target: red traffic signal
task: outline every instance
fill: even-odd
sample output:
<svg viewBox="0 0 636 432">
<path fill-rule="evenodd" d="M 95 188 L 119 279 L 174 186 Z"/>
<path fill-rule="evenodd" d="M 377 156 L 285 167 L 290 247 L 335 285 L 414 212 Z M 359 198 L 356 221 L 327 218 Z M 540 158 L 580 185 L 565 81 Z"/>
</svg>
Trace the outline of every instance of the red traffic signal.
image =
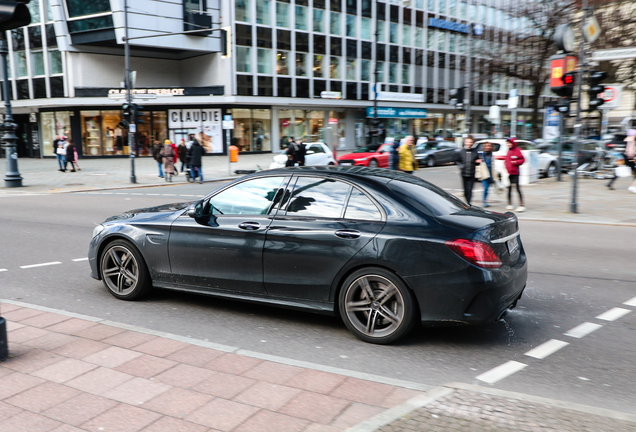
<svg viewBox="0 0 636 432">
<path fill-rule="evenodd" d="M 574 86 L 575 82 L 575 76 L 576 72 L 569 72 L 565 74 L 564 74 L 562 78 L 564 85 L 569 86 Z"/>
<path fill-rule="evenodd" d="M 26 5 L 31 0 L 23 0 L 19 1 L 13 0 L 0 0 L 0 31 L 12 30 L 18 28 L 23 27 L 31 23 L 31 16 L 28 8 Z"/>
</svg>

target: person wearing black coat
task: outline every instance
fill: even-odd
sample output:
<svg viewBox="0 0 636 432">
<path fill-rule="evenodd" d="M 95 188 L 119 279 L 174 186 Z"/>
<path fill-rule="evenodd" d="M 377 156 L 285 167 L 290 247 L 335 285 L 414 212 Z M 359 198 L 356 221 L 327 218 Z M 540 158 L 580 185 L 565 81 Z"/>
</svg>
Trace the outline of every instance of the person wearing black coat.
<svg viewBox="0 0 636 432">
<path fill-rule="evenodd" d="M 472 191 L 475 179 L 476 167 L 481 161 L 477 148 L 473 148 L 474 140 L 470 134 L 464 141 L 464 147 L 458 153 L 456 161 L 460 171 L 465 198 L 468 205 L 471 205 Z"/>
<path fill-rule="evenodd" d="M 202 165 L 202 156 L 204 153 L 204 149 L 196 139 L 194 139 L 192 145 L 188 151 L 189 161 L 191 169 L 191 174 L 196 181 L 197 175 L 200 179 L 199 183 L 203 183 Z"/>
</svg>

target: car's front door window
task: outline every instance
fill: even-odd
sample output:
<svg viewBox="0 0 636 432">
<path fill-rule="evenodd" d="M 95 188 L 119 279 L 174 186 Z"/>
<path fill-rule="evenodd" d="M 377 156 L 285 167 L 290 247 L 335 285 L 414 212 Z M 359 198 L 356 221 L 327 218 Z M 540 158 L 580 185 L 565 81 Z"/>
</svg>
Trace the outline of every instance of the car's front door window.
<svg viewBox="0 0 636 432">
<path fill-rule="evenodd" d="M 287 208 L 287 215 L 305 216 L 327 218 L 339 218 L 342 216 L 344 205 L 351 187 L 345 183 L 331 179 L 315 177 L 299 177 L 296 184 Z"/>
<path fill-rule="evenodd" d="M 280 198 L 282 194 L 281 185 L 285 177 L 264 177 L 245 181 L 229 188 L 212 197 L 209 201 L 206 209 L 208 214 L 217 215 L 263 215 L 268 214 Z"/>
</svg>

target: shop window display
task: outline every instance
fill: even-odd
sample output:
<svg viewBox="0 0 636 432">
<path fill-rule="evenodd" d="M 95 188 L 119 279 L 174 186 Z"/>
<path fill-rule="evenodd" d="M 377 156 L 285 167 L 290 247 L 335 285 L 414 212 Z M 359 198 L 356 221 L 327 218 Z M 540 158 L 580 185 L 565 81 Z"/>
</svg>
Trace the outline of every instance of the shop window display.
<svg viewBox="0 0 636 432">
<path fill-rule="evenodd" d="M 40 115 L 42 130 L 42 146 L 43 156 L 55 156 L 53 149 L 53 142 L 56 138 L 56 136 L 66 136 L 72 138 L 70 134 L 70 120 L 72 113 L 70 112 L 42 112 Z"/>
<path fill-rule="evenodd" d="M 271 150 L 271 111 L 268 109 L 246 109 L 234 108 L 227 111 L 232 117 L 236 126 L 233 131 L 232 144 L 237 146 L 241 152 L 262 151 L 267 151 Z"/>
</svg>

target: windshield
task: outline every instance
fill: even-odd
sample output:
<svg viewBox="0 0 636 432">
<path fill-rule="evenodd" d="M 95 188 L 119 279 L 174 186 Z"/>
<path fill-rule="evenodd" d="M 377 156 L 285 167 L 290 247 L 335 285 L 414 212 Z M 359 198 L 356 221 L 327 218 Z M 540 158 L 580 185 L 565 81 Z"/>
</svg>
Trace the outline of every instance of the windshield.
<svg viewBox="0 0 636 432">
<path fill-rule="evenodd" d="M 369 153 L 377 152 L 377 151 L 380 146 L 380 144 L 369 144 L 371 145 L 364 146 L 360 148 L 353 151 L 353 153 L 364 153 L 371 152 Z"/>
</svg>

